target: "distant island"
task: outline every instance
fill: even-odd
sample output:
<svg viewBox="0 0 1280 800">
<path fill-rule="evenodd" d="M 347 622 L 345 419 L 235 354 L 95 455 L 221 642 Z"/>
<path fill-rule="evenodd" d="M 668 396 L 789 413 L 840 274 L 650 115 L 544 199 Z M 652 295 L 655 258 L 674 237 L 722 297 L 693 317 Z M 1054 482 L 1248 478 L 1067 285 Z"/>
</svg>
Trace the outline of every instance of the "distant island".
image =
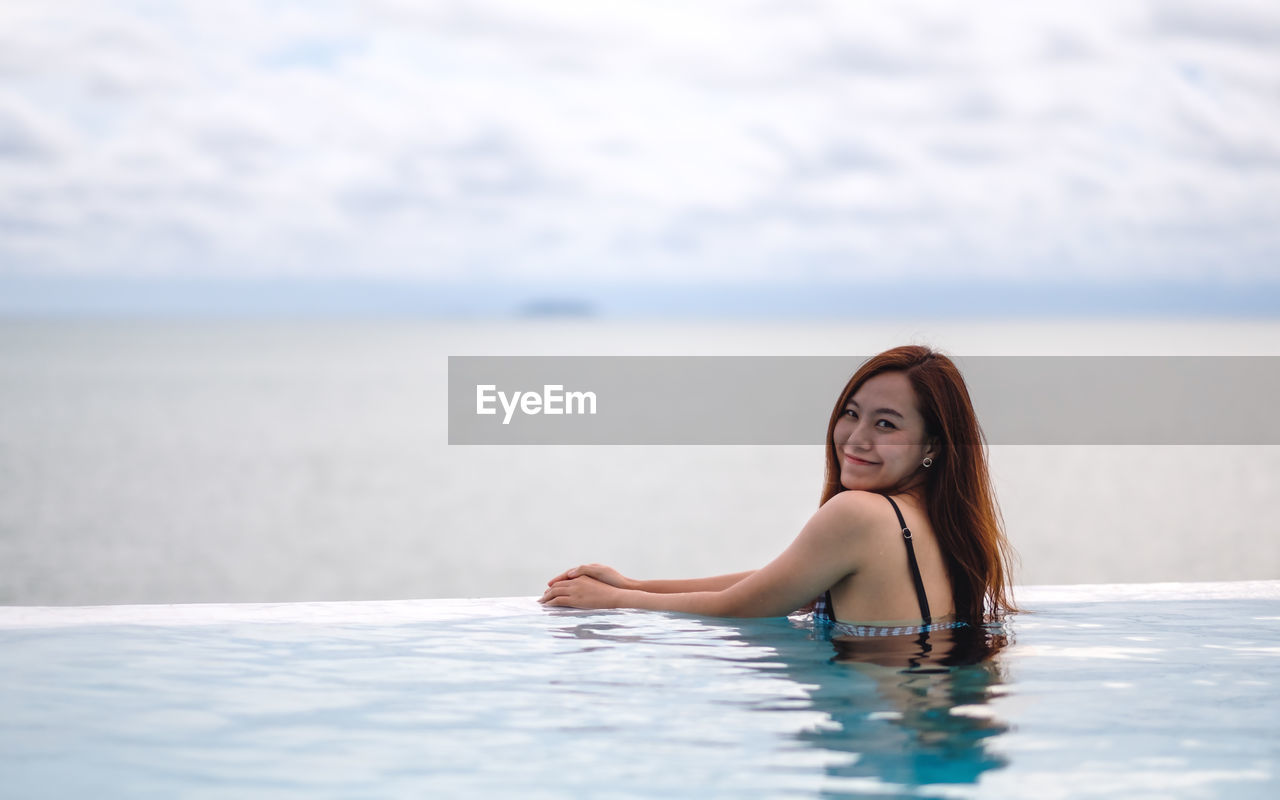
<svg viewBox="0 0 1280 800">
<path fill-rule="evenodd" d="M 584 300 L 565 298 L 543 298 L 530 301 L 521 306 L 518 312 L 519 317 L 590 317 L 596 315 L 596 310 L 592 304 Z"/>
</svg>

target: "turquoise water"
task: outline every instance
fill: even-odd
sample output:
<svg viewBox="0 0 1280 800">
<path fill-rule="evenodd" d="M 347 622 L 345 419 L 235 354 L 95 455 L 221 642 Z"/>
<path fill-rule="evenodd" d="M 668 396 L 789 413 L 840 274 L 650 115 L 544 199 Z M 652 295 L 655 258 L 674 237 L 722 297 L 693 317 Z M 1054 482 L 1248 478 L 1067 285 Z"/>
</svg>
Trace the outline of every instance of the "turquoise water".
<svg viewBox="0 0 1280 800">
<path fill-rule="evenodd" d="M 0 793 L 7 797 L 824 797 L 1275 797 L 1280 788 L 1280 582 L 1024 589 L 1018 600 L 1035 611 L 1015 616 L 982 640 L 996 652 L 976 665 L 906 667 L 855 642 L 834 642 L 806 619 L 726 620 L 654 612 L 547 609 L 530 598 L 270 605 L 0 608 Z"/>
</svg>

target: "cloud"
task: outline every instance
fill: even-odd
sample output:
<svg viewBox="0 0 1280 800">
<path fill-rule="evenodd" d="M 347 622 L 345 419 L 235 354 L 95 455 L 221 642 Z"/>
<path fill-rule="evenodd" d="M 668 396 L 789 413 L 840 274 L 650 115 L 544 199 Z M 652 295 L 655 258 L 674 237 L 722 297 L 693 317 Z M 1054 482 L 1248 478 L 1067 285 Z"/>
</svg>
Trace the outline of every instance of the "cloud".
<svg viewBox="0 0 1280 800">
<path fill-rule="evenodd" d="M 0 159 L 30 164 L 36 164 L 52 160 L 65 139 L 56 128 L 54 123 L 19 97 L 0 94 Z"/>
<path fill-rule="evenodd" d="M 1233 45 L 1241 44 L 1274 49 L 1280 45 L 1280 10 L 1274 4 L 1228 0 L 1212 3 L 1187 0 L 1168 0 L 1151 5 L 1151 21 L 1153 30 L 1159 35 L 1192 39 L 1219 39 Z"/>
<path fill-rule="evenodd" d="M 681 276 L 730 280 L 800 275 L 821 278 L 904 275 L 1056 276 L 1068 269 L 1093 277 L 1272 277 L 1280 250 L 1280 129 L 1277 13 L 1264 3 L 1100 2 L 1055 7 L 993 0 L 964 8 L 934 3 L 653 3 L 379 2 L 353 7 L 326 3 L 44 4 L 28 0 L 0 10 L 0 270 L 13 274 L 181 274 L 538 278 Z"/>
</svg>

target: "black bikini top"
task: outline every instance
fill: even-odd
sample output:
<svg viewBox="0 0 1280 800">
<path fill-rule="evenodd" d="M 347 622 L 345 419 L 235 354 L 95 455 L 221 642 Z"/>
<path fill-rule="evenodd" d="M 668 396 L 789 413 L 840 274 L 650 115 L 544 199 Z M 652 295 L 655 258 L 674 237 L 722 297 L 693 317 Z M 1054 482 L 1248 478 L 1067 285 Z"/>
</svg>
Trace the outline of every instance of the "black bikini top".
<svg viewBox="0 0 1280 800">
<path fill-rule="evenodd" d="M 909 565 L 923 620 L 925 625 L 931 624 L 931 616 L 922 577 L 914 551 L 912 535 L 896 502 L 890 496 L 884 495 L 895 511 L 901 528 L 907 551 Z M 816 614 L 834 622 L 834 607 L 829 588 L 823 598 L 825 602 L 820 602 L 815 610 Z"/>
</svg>

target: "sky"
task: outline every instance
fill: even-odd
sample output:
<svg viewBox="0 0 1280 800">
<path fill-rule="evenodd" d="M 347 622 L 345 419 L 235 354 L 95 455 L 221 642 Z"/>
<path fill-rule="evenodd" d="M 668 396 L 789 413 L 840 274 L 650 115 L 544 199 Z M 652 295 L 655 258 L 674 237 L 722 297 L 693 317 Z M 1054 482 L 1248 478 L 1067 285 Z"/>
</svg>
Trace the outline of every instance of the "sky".
<svg viewBox="0 0 1280 800">
<path fill-rule="evenodd" d="M 118 278 L 328 279 L 572 285 L 576 282 L 752 284 L 923 281 L 1174 283 L 1245 287 L 1280 283 L 1280 9 L 1275 2 L 1087 0 L 1068 4 L 1010 2 L 497 2 L 334 2 L 6 0 L 0 7 L 0 278 L 88 280 Z"/>
</svg>

